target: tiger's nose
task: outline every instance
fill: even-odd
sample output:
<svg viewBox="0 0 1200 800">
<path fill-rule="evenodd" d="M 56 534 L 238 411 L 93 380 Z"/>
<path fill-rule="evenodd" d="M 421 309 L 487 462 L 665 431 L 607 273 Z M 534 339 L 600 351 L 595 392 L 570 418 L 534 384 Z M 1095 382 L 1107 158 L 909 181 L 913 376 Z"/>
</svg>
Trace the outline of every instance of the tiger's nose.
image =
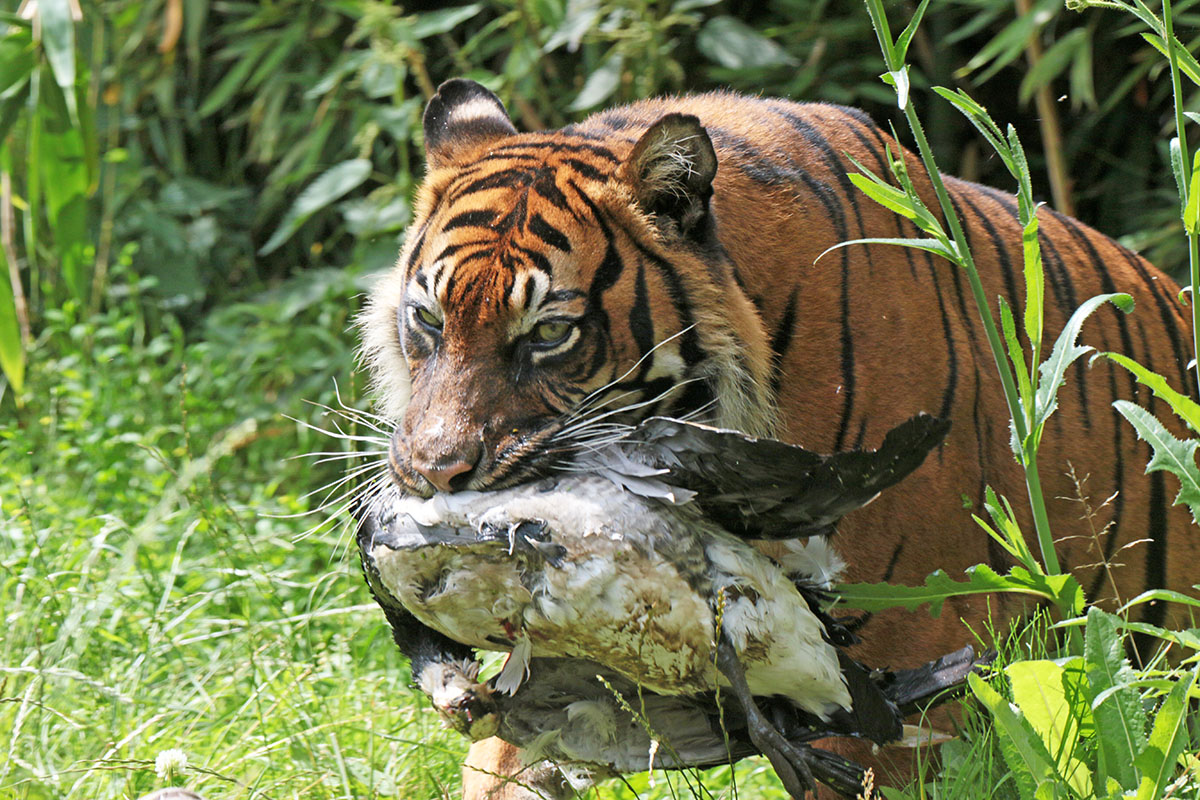
<svg viewBox="0 0 1200 800">
<path fill-rule="evenodd" d="M 468 475 L 474 469 L 480 458 L 479 449 L 469 453 L 465 452 L 447 454 L 436 458 L 422 457 L 414 453 L 412 464 L 413 468 L 441 492 L 451 492 L 463 489 L 468 481 Z"/>
</svg>

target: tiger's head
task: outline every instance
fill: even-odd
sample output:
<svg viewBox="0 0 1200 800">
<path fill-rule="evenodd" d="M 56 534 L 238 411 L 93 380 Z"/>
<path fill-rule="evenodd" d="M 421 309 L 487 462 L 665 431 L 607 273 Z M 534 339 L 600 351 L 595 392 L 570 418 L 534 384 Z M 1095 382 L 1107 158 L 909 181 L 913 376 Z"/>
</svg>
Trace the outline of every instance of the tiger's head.
<svg viewBox="0 0 1200 800">
<path fill-rule="evenodd" d="M 708 135 L 695 116 L 672 114 L 628 130 L 597 131 L 584 125 L 546 133 L 518 134 L 498 97 L 477 83 L 461 79 L 444 82 L 425 110 L 423 123 L 428 170 L 397 266 L 374 288 L 361 318 L 362 356 L 380 400 L 380 412 L 396 423 L 388 457 L 393 478 L 404 490 L 421 495 L 442 491 L 497 489 L 531 479 L 571 447 L 604 434 L 604 423 L 659 413 L 704 410 L 715 424 L 766 434 L 773 418 L 768 348 L 756 312 L 736 285 L 719 240 L 712 190 L 718 162 Z"/>
</svg>

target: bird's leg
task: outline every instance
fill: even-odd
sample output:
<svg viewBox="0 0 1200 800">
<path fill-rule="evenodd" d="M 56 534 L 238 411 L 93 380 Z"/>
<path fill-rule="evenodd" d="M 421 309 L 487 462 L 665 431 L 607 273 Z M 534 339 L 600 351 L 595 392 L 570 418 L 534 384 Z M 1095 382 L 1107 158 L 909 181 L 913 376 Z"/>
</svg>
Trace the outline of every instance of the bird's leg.
<svg viewBox="0 0 1200 800">
<path fill-rule="evenodd" d="M 743 668 L 732 643 L 721 632 L 717 645 L 716 666 L 729 682 L 733 693 L 746 714 L 748 731 L 753 744 L 768 758 L 789 794 L 797 800 L 801 800 L 815 787 L 804 748 L 793 745 L 768 721 L 756 704 L 747 682 Z"/>
</svg>

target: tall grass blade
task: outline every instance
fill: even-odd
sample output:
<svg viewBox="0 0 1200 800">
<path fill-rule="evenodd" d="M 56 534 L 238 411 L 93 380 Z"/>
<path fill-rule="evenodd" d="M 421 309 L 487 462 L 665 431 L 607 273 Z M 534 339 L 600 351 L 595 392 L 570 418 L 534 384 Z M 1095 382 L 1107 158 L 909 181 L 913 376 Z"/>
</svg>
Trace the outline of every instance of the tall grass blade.
<svg viewBox="0 0 1200 800">
<path fill-rule="evenodd" d="M 24 383 L 25 356 L 16 309 L 16 301 L 9 277 L 10 271 L 4 251 L 0 247 L 0 367 L 17 394 L 23 391 Z"/>
</svg>

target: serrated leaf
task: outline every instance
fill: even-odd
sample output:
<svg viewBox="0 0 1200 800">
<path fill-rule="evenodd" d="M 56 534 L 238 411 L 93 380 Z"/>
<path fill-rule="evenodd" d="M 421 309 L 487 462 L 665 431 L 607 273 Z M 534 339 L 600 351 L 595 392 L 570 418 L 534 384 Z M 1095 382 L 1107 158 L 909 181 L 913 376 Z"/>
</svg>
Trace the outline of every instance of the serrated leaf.
<svg viewBox="0 0 1200 800">
<path fill-rule="evenodd" d="M 329 205 L 362 184 L 370 174 L 372 167 L 369 159 L 351 159 L 335 165 L 318 177 L 303 190 L 285 214 L 279 225 L 267 242 L 259 251 L 259 255 L 266 255 L 276 250 L 294 234 L 313 214 Z"/>
<path fill-rule="evenodd" d="M 624 58 L 620 52 L 614 49 L 610 53 L 597 69 L 589 75 L 578 95 L 568 108 L 572 111 L 580 111 L 596 107 L 609 98 L 620 85 L 621 75 L 624 65 Z"/>
<path fill-rule="evenodd" d="M 1200 434 L 1200 405 L 1187 396 L 1173 389 L 1167 382 L 1165 378 L 1124 354 L 1112 352 L 1098 353 L 1096 357 L 1103 356 L 1122 366 L 1131 372 L 1139 382 L 1151 389 L 1154 394 L 1168 403 L 1172 409 L 1195 433 Z"/>
<path fill-rule="evenodd" d="M 734 17 L 721 15 L 713 17 L 708 20 L 697 36 L 696 46 L 706 57 L 729 69 L 761 69 L 796 65 L 798 61 L 778 44 Z"/>
<path fill-rule="evenodd" d="M 1084 644 L 1084 657 L 1089 689 L 1089 695 L 1097 736 L 1108 775 L 1127 789 L 1135 789 L 1138 778 L 1132 764 L 1145 745 L 1146 716 L 1138 693 L 1128 685 L 1135 676 L 1126 658 L 1123 638 L 1118 635 L 1118 619 L 1093 606 L 1088 611 Z"/>
<path fill-rule="evenodd" d="M 980 564 L 966 570 L 967 581 L 955 581 L 942 569 L 929 574 L 923 586 L 902 586 L 883 583 L 871 584 L 849 584 L 838 587 L 837 595 L 846 606 L 867 611 L 877 611 L 889 608 L 901 607 L 911 611 L 928 603 L 931 616 L 938 618 L 945 600 L 954 597 L 1001 592 L 1013 592 L 1033 595 L 1050 599 L 1064 592 L 1073 593 L 1070 583 L 1075 580 L 1069 575 L 1050 576 L 1050 581 L 1044 576 L 1036 575 L 1021 567 L 1015 567 L 1006 575 L 1000 575 L 986 565 Z"/>
<path fill-rule="evenodd" d="M 1095 296 L 1084 302 L 1071 316 L 1055 344 L 1051 354 L 1039 367 L 1040 378 L 1035 406 L 1034 427 L 1041 427 L 1057 408 L 1057 394 L 1064 381 L 1066 371 L 1075 360 L 1094 349 L 1089 346 L 1076 345 L 1076 340 L 1084 321 L 1098 308 L 1106 302 L 1110 302 L 1119 309 L 1127 313 L 1133 308 L 1133 299 L 1127 294 L 1114 293 Z"/>
<path fill-rule="evenodd" d="M 1194 520 L 1200 525 L 1200 473 L 1195 460 L 1195 452 L 1200 440 L 1181 441 L 1173 436 L 1150 412 L 1128 401 L 1118 400 L 1113 405 L 1134 427 L 1139 437 L 1151 444 L 1153 451 L 1152 458 L 1146 469 L 1146 473 L 1162 470 L 1169 471 L 1181 481 L 1181 489 L 1172 504 L 1185 503 L 1191 510 Z"/>
<path fill-rule="evenodd" d="M 1135 800 L 1155 800 L 1162 797 L 1165 789 L 1174 779 L 1177 762 L 1189 738 L 1186 711 L 1190 692 L 1196 681 L 1197 673 L 1193 672 L 1189 679 L 1176 681 L 1174 687 L 1160 705 L 1147 743 L 1135 762 L 1142 775 Z"/>
</svg>

